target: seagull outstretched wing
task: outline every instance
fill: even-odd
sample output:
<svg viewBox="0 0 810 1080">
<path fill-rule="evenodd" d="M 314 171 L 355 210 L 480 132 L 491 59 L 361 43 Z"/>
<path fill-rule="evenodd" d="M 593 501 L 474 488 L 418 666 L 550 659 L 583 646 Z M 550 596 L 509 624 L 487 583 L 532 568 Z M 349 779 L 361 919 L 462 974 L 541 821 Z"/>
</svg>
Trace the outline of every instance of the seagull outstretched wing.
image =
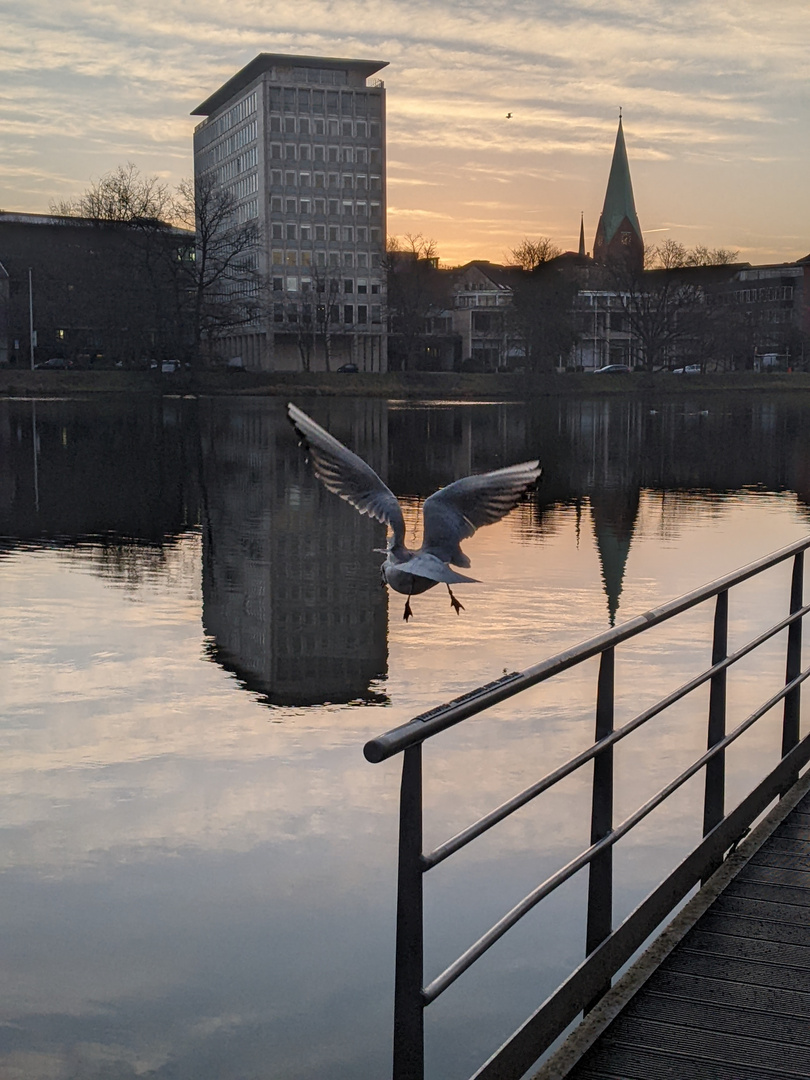
<svg viewBox="0 0 810 1080">
<path fill-rule="evenodd" d="M 470 561 L 460 548 L 460 541 L 472 536 L 478 527 L 497 522 L 516 506 L 524 494 L 539 478 L 541 471 L 539 462 L 534 460 L 478 475 L 465 477 L 437 491 L 425 501 L 423 510 L 424 528 L 422 551 L 435 555 L 444 561 L 465 568 L 470 566 Z"/>
<path fill-rule="evenodd" d="M 310 456 L 315 473 L 328 490 L 342 497 L 359 511 L 385 524 L 392 530 L 395 544 L 403 544 L 405 527 L 401 508 L 395 496 L 370 466 L 301 410 L 290 403 L 287 408 L 289 418 Z"/>
</svg>

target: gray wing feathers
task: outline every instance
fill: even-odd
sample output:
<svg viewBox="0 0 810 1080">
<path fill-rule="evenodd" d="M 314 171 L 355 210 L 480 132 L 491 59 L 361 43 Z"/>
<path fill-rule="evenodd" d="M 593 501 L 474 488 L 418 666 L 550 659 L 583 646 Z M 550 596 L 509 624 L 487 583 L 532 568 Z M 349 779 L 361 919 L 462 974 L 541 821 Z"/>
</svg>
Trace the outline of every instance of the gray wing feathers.
<svg viewBox="0 0 810 1080">
<path fill-rule="evenodd" d="M 395 496 L 370 466 L 301 410 L 290 403 L 287 408 L 289 418 L 309 454 L 316 475 L 328 490 L 345 499 L 362 514 L 366 514 L 390 527 L 397 542 L 404 541 L 404 521 L 401 508 Z"/>
<path fill-rule="evenodd" d="M 426 500 L 424 506 L 424 538 L 422 548 L 457 566 L 468 567 L 470 562 L 459 546 L 461 540 L 471 537 L 478 527 L 497 522 L 513 509 L 524 495 L 536 482 L 541 472 L 539 462 L 535 460 L 478 475 L 463 478 L 439 490 Z"/>
</svg>

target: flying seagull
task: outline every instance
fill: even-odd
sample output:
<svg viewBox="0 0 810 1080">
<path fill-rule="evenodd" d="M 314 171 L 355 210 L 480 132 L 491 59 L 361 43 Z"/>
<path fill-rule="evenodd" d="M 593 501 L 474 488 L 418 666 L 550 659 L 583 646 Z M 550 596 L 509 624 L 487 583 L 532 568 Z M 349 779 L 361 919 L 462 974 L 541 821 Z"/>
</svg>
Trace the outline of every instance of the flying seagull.
<svg viewBox="0 0 810 1080">
<path fill-rule="evenodd" d="M 405 525 L 402 510 L 396 497 L 370 466 L 294 405 L 289 403 L 288 416 L 310 458 L 316 475 L 330 491 L 342 497 L 359 511 L 387 525 L 391 532 L 381 570 L 384 583 L 407 597 L 404 613 L 406 622 L 412 615 L 409 597 L 426 591 L 441 582 L 446 584 L 453 609 L 458 613 L 464 608 L 453 593 L 449 585 L 478 580 L 454 571 L 449 564 L 468 569 L 471 560 L 460 549 L 460 542 L 472 536 L 479 527 L 497 522 L 513 509 L 540 476 L 541 468 L 536 460 L 457 480 L 427 498 L 423 507 L 423 542 L 418 550 L 412 551 L 405 544 Z"/>
</svg>

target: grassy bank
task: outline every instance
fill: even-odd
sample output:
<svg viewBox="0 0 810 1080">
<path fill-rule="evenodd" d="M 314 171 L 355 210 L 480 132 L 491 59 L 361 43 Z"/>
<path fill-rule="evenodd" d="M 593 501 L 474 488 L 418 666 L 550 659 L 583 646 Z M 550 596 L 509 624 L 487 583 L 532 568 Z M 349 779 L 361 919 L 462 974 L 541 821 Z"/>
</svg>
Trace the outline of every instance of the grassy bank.
<svg viewBox="0 0 810 1080">
<path fill-rule="evenodd" d="M 810 373 L 677 375 L 667 373 L 619 375 L 566 374 L 562 375 L 492 375 L 469 373 L 404 373 L 374 374 L 181 372 L 166 376 L 156 372 L 88 371 L 18 371 L 0 370 L 0 397 L 36 397 L 89 396 L 102 394 L 153 395 L 193 394 L 198 395 L 308 395 L 378 397 L 392 399 L 468 400 L 473 401 L 519 400 L 547 396 L 639 395 L 668 396 L 738 392 L 810 392 Z"/>
</svg>

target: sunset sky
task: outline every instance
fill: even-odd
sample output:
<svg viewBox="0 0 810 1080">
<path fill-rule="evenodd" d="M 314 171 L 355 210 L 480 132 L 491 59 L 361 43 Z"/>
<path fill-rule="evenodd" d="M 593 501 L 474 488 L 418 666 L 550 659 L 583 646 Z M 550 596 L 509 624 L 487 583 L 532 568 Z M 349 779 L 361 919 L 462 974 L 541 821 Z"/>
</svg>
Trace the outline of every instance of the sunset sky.
<svg viewBox="0 0 810 1080">
<path fill-rule="evenodd" d="M 482 257 L 501 262 L 525 236 L 548 235 L 565 249 L 577 244 L 580 212 L 584 210 L 587 248 L 591 250 L 621 106 L 638 213 L 647 244 L 667 239 L 734 248 L 749 262 L 790 261 L 810 253 L 810 49 L 810 3 L 764 4 L 757 0 L 718 0 L 711 4 L 680 0 L 422 0 L 302 0 L 282 7 L 249 0 L 120 0 L 28 0 L 23 4 L 0 1 L 0 209 L 47 213 L 50 201 L 76 195 L 109 169 L 127 161 L 174 184 L 191 173 L 192 109 L 259 52 L 270 51 L 387 60 L 388 153 L 389 233 L 419 232 L 436 240 L 443 262 L 451 264 Z"/>
</svg>

